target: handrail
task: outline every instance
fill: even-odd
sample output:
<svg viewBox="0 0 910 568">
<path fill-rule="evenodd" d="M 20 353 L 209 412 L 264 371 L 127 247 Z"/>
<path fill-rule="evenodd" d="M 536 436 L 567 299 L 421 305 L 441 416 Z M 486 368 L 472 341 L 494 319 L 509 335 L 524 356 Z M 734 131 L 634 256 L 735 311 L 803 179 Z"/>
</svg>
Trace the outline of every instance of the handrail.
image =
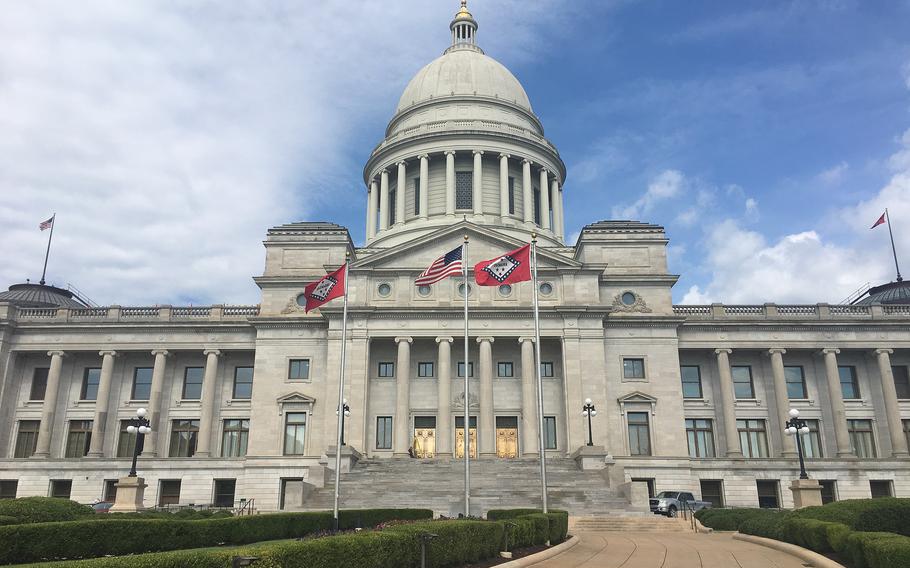
<svg viewBox="0 0 910 568">
<path fill-rule="evenodd" d="M 697 528 L 695 515 L 696 511 L 687 499 L 681 501 L 683 508 L 683 514 L 684 520 L 689 522 L 693 532 L 697 532 Z"/>
</svg>

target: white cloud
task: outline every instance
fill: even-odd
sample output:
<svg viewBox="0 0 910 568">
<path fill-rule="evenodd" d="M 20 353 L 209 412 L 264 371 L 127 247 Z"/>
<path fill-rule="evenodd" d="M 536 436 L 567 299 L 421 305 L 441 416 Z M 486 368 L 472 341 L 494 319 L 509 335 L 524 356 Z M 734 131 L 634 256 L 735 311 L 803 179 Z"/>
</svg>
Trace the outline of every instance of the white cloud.
<svg viewBox="0 0 910 568">
<path fill-rule="evenodd" d="M 685 182 L 685 178 L 682 173 L 676 170 L 665 170 L 653 179 L 645 192 L 639 199 L 629 206 L 613 208 L 613 214 L 614 218 L 631 219 L 638 219 L 643 215 L 650 213 L 657 204 L 675 197 L 681 193 Z"/>
<path fill-rule="evenodd" d="M 849 163 L 843 161 L 838 164 L 819 173 L 816 178 L 823 183 L 829 185 L 834 185 L 841 181 L 844 175 L 849 170 Z"/>
<path fill-rule="evenodd" d="M 746 218 L 753 221 L 757 219 L 759 215 L 759 208 L 757 200 L 750 197 L 745 199 L 745 214 Z"/>
</svg>

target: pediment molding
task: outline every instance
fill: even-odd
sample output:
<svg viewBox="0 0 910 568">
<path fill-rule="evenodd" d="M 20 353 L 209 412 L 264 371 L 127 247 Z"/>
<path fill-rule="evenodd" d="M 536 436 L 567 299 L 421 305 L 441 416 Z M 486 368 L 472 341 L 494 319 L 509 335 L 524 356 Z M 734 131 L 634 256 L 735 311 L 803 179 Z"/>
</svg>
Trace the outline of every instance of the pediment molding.
<svg viewBox="0 0 910 568">
<path fill-rule="evenodd" d="M 637 411 L 650 410 L 651 415 L 655 414 L 658 398 L 641 391 L 633 391 L 622 396 L 617 399 L 621 410 L 621 414 L 624 415 L 630 411 L 634 412 Z"/>
<path fill-rule="evenodd" d="M 279 405 L 295 404 L 300 405 L 315 405 L 316 399 L 299 392 L 295 391 L 277 398 L 276 401 Z"/>
</svg>

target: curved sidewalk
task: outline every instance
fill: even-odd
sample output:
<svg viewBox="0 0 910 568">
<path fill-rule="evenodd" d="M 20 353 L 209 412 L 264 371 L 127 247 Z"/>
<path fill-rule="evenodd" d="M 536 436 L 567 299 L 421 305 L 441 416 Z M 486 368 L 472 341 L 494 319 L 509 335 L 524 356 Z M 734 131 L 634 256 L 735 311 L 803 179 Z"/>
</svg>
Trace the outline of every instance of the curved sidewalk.
<svg viewBox="0 0 910 568">
<path fill-rule="evenodd" d="M 579 544 L 553 558 L 533 565 L 534 568 L 804 568 L 804 562 L 797 557 L 762 546 L 733 539 L 731 534 L 702 534 L 647 532 L 594 532 L 580 531 L 574 533 L 580 540 Z"/>
</svg>

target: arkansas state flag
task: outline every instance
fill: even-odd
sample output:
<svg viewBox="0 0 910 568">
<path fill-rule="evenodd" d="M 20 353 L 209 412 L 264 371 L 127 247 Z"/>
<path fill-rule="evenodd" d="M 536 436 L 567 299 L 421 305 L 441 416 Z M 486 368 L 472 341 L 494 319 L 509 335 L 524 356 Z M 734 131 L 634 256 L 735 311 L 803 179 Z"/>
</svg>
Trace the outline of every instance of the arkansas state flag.
<svg viewBox="0 0 910 568">
<path fill-rule="evenodd" d="M 320 280 L 309 284 L 305 287 L 304 292 L 306 299 L 305 313 L 307 313 L 336 298 L 344 296 L 346 271 L 347 265 L 345 265 L 333 272 L 328 274 Z"/>
<path fill-rule="evenodd" d="M 883 213 L 879 219 L 874 223 L 870 229 L 874 229 L 876 227 L 885 223 L 886 221 L 886 213 Z"/>
<path fill-rule="evenodd" d="M 530 244 L 529 244 L 497 258 L 480 262 L 475 265 L 474 270 L 476 283 L 481 286 L 495 286 L 531 280 Z"/>
</svg>

